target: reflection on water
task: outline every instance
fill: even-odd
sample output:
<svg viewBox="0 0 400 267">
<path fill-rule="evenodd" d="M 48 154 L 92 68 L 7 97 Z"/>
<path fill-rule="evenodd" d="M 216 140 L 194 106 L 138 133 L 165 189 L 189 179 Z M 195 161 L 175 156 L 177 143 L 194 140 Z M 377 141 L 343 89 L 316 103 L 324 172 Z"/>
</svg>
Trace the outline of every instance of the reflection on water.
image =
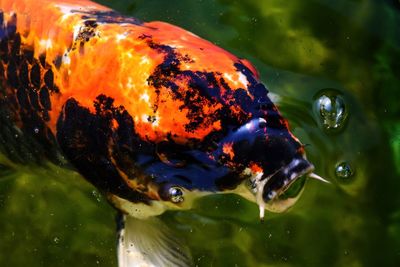
<svg viewBox="0 0 400 267">
<path fill-rule="evenodd" d="M 236 196 L 226 195 L 207 197 L 198 202 L 192 212 L 167 212 L 161 218 L 188 243 L 197 266 L 400 266 L 400 103 L 400 61 L 400 4 L 396 1 L 313 0 L 309 1 L 237 1 L 229 0 L 177 1 L 118 0 L 114 1 L 102 1 L 127 14 L 136 16 L 144 20 L 163 20 L 182 26 L 255 63 L 263 80 L 272 92 L 280 96 L 280 109 L 289 120 L 294 133 L 305 144 L 309 159 L 316 167 L 316 173 L 333 182 L 330 186 L 310 179 L 299 202 L 289 212 L 282 214 L 267 213 L 264 224 L 259 222 L 257 206 Z M 13 166 L 2 158 L 0 186 L 0 266 L 116 266 L 114 226 L 114 211 L 92 187 L 72 171 L 55 167 Z M 336 96 L 328 95 L 323 99 L 320 112 L 315 112 L 315 96 L 322 97 L 321 90 L 326 88 L 335 88 Z M 335 125 L 335 118 L 343 128 L 332 133 L 321 128 L 321 114 L 330 126 Z M 344 109 L 348 117 L 337 117 Z"/>
</svg>

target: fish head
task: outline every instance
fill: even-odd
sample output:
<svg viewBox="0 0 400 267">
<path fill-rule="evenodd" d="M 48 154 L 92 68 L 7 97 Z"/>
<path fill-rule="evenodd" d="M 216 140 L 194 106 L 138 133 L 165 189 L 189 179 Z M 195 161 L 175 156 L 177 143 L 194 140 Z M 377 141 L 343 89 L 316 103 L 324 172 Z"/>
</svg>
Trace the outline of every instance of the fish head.
<svg viewBox="0 0 400 267">
<path fill-rule="evenodd" d="M 260 216 L 263 217 L 264 209 L 280 213 L 292 206 L 300 196 L 305 181 L 302 177 L 313 172 L 314 166 L 306 159 L 304 145 L 290 132 L 288 124 L 269 97 L 267 88 L 259 80 L 254 67 L 244 60 L 231 61 L 235 72 L 219 73 L 215 70 L 208 73 L 197 71 L 178 71 L 173 75 L 153 78 L 164 85 L 160 87 L 182 92 L 183 108 L 186 113 L 183 121 L 179 122 L 179 110 L 169 109 L 169 114 L 159 113 L 160 120 L 167 116 L 176 117 L 176 124 L 164 140 L 153 142 L 154 148 L 143 154 L 137 154 L 136 163 L 138 167 L 147 177 L 151 177 L 151 184 L 155 185 L 153 193 L 160 202 L 168 208 L 190 207 L 194 199 L 210 194 L 231 192 L 236 193 L 256 202 L 260 207 Z M 243 82 L 235 88 L 223 84 L 224 77 L 235 76 Z M 242 191 L 243 185 L 247 185 L 248 191 Z M 212 115 L 207 112 L 214 109 Z"/>
<path fill-rule="evenodd" d="M 268 127 L 265 118 L 256 118 L 233 130 L 220 140 L 212 151 L 197 149 L 168 149 L 162 154 L 160 162 L 151 166 L 147 171 L 155 176 L 167 186 L 161 187 L 160 194 L 164 200 L 180 203 L 184 201 L 184 193 L 189 196 L 194 195 L 200 196 L 206 194 L 224 192 L 230 192 L 237 193 L 251 200 L 256 201 L 261 208 L 276 212 L 284 211 L 293 205 L 299 197 L 305 181 L 302 177 L 313 172 L 314 167 L 306 158 L 303 146 L 288 130 Z M 247 187 L 248 191 L 238 190 L 243 184 Z M 175 198 L 175 194 L 179 194 L 179 198 Z"/>
<path fill-rule="evenodd" d="M 305 180 L 303 178 L 314 171 L 314 166 L 306 159 L 304 147 L 299 141 L 289 130 L 286 123 L 268 123 L 275 119 L 267 115 L 266 117 L 254 118 L 230 134 L 221 141 L 220 149 L 218 155 L 224 157 L 227 152 L 229 152 L 229 159 L 226 164 L 233 166 L 236 170 L 241 171 L 239 176 L 253 196 L 249 196 L 247 191 L 234 190 L 248 199 L 256 201 L 260 208 L 260 216 L 263 217 L 264 209 L 276 212 L 283 212 L 292 206 L 298 199 L 303 188 Z M 285 122 L 281 117 L 280 122 Z M 277 114 L 273 116 L 281 116 Z"/>
</svg>

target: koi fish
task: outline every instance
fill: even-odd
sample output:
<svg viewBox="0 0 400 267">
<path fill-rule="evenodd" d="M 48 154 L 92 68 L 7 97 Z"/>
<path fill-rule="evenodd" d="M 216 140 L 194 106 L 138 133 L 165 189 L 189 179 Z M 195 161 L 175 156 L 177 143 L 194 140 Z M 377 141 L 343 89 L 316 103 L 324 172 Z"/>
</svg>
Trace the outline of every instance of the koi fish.
<svg viewBox="0 0 400 267">
<path fill-rule="evenodd" d="M 263 219 L 265 209 L 280 212 L 294 204 L 298 197 L 284 197 L 294 183 L 305 180 L 300 177 L 322 178 L 313 173 L 314 167 L 306 158 L 304 147 L 290 131 L 288 124 L 268 96 L 268 90 L 261 82 L 255 67 L 248 62 L 181 28 L 162 22 L 143 22 L 137 19 L 124 16 L 106 7 L 87 0 L 0 0 L 0 86 L 1 152 L 16 162 L 26 162 L 33 158 L 39 163 L 46 161 L 61 162 L 63 157 L 84 177 L 103 193 L 114 207 L 123 214 L 119 231 L 119 266 L 136 266 L 143 261 L 150 266 L 190 266 L 190 253 L 169 246 L 179 241 L 164 241 L 169 231 L 162 228 L 154 217 L 169 209 L 190 208 L 192 202 L 199 197 L 209 194 L 233 192 L 257 203 Z"/>
</svg>

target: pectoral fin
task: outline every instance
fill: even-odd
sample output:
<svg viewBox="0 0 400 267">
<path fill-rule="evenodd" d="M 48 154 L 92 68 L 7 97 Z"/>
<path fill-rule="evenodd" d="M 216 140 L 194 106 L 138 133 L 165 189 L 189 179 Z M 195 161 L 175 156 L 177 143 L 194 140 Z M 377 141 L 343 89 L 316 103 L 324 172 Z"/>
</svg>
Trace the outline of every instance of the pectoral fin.
<svg viewBox="0 0 400 267">
<path fill-rule="evenodd" d="M 158 217 L 153 217 L 146 219 L 137 219 L 127 215 L 122 215 L 120 227 L 118 234 L 117 248 L 119 267 L 152 267 L 175 266 L 183 267 L 192 266 L 192 262 L 189 250 L 163 222 Z"/>
</svg>

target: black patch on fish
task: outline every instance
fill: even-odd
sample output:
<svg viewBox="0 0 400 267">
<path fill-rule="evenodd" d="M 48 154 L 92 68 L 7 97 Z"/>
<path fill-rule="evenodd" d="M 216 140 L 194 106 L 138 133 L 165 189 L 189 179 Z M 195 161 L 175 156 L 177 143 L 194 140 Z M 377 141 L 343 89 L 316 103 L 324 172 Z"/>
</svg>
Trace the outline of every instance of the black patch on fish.
<svg viewBox="0 0 400 267">
<path fill-rule="evenodd" d="M 54 90 L 54 75 L 52 70 L 50 69 L 48 69 L 44 75 L 44 80 L 45 84 L 49 89 Z"/>
<path fill-rule="evenodd" d="M 21 84 L 24 85 L 28 85 L 30 82 L 29 73 L 29 69 L 28 64 L 26 60 L 23 60 L 23 61 L 20 66 L 19 71 L 19 79 Z"/>
<path fill-rule="evenodd" d="M 62 56 L 57 56 L 53 62 L 54 66 L 55 64 L 56 69 L 60 69 L 62 62 Z"/>
<path fill-rule="evenodd" d="M 41 111 L 42 109 L 39 103 L 38 91 L 37 93 L 36 89 L 30 88 L 32 89 L 28 89 L 29 95 L 29 102 L 31 103 L 31 107 L 36 111 Z"/>
<path fill-rule="evenodd" d="M 29 101 L 28 92 L 25 88 L 26 87 L 19 87 L 16 92 L 18 103 L 20 105 L 21 109 L 25 109 L 25 107 L 29 107 L 31 106 Z"/>
<path fill-rule="evenodd" d="M 96 29 L 98 25 L 96 20 L 95 19 L 87 18 L 79 29 L 77 35 L 73 41 L 70 48 L 69 47 L 69 51 L 72 50 L 79 49 L 80 53 L 83 54 L 84 52 L 84 47 L 85 43 L 90 41 L 92 38 L 96 36 Z"/>
<path fill-rule="evenodd" d="M 9 85 L 15 88 L 17 88 L 19 85 L 19 81 L 17 72 L 17 68 L 14 57 L 13 59 L 12 57 L 8 64 L 7 69 L 7 81 Z"/>
<path fill-rule="evenodd" d="M 96 20 L 89 20 L 91 19 L 87 20 L 84 22 L 85 27 L 91 28 L 93 29 L 97 27 L 98 25 Z"/>
<path fill-rule="evenodd" d="M 36 60 L 31 68 L 30 75 L 30 79 L 31 83 L 34 87 L 35 88 L 40 88 L 41 84 L 41 68 L 39 64 L 41 64 L 38 62 Z"/>
<path fill-rule="evenodd" d="M 43 86 L 40 91 L 39 93 L 40 103 L 42 107 L 43 105 L 44 110 L 50 111 L 51 109 L 51 104 L 49 90 L 46 86 Z"/>
<path fill-rule="evenodd" d="M 3 30 L 4 26 L 4 15 L 2 11 L 0 9 L 0 29 Z M 0 34 L 2 34 L 2 31 L 0 31 Z M 2 36 L 3 35 L 0 35 L 0 39 Z"/>
<path fill-rule="evenodd" d="M 88 41 L 95 36 L 95 29 L 97 26 L 97 24 L 95 22 L 91 21 L 85 21 L 83 28 L 82 26 L 77 36 L 76 41 L 79 41 L 83 43 Z"/>
<path fill-rule="evenodd" d="M 42 85 L 41 73 L 47 71 L 50 65 L 46 63 L 44 55 L 39 59 L 34 59 L 34 54 L 32 49 L 28 47 L 21 48 L 21 39 L 20 34 L 16 32 L 16 26 L 17 18 L 15 14 L 6 22 L 2 13 L 0 11 L 0 128 L 0 152 L 4 154 L 11 160 L 20 163 L 33 163 L 42 164 L 48 160 L 58 163 L 62 162 L 57 144 L 53 135 L 46 125 L 49 118 L 50 101 L 48 88 Z"/>
<path fill-rule="evenodd" d="M 139 20 L 135 18 L 125 16 L 115 11 L 100 11 L 96 10 L 90 11 L 77 10 L 73 10 L 70 12 L 75 13 L 82 14 L 82 19 L 89 20 L 94 20 L 98 23 L 105 24 L 128 24 L 141 25 L 144 23 Z"/>
<path fill-rule="evenodd" d="M 39 55 L 39 61 L 41 65 L 42 68 L 47 68 L 48 66 L 46 62 L 46 55 L 47 54 L 43 53 Z"/>
<path fill-rule="evenodd" d="M 16 34 L 14 39 L 10 48 L 10 53 L 13 55 L 18 55 L 20 51 L 21 43 L 21 39 L 19 34 Z"/>
<path fill-rule="evenodd" d="M 23 57 L 27 62 L 28 64 L 32 65 L 34 61 L 34 52 L 32 48 L 25 48 L 23 49 L 22 50 Z"/>
<path fill-rule="evenodd" d="M 222 77 L 221 73 L 185 70 L 180 69 L 182 63 L 190 63 L 193 61 L 186 55 L 180 55 L 171 46 L 154 43 L 150 36 L 143 36 L 142 38 L 147 40 L 149 47 L 165 55 L 162 63 L 158 65 L 153 73 L 147 79 L 148 83 L 156 88 L 156 93 L 160 94 L 160 90 L 170 90 L 174 98 L 183 102 L 179 109 L 188 111 L 187 117 L 190 122 L 184 126 L 187 132 L 194 132 L 199 129 L 208 127 L 218 120 L 221 120 L 221 129 L 227 129 L 227 127 L 238 126 L 244 122 L 250 117 L 244 112 L 234 115 L 232 111 L 226 106 L 235 104 L 240 106 L 239 102 L 227 103 L 227 99 L 232 96 L 233 91 L 226 83 Z M 225 104 L 213 114 L 204 114 L 204 106 L 214 106 L 220 103 Z M 187 90 L 180 90 L 177 81 L 187 81 Z M 222 96 L 220 89 L 221 85 L 228 91 L 227 95 Z M 156 103 L 156 107 L 160 104 Z"/>
<path fill-rule="evenodd" d="M 118 109 L 113 106 L 113 100 L 100 95 L 95 103 L 96 113 L 91 113 L 88 109 L 83 107 L 73 98 L 68 100 L 65 104 L 62 112 L 57 123 L 57 140 L 62 150 L 69 160 L 78 170 L 82 175 L 103 192 L 110 193 L 135 203 L 141 202 L 148 203 L 150 199 L 144 194 L 129 187 L 120 175 L 119 170 L 124 170 L 122 165 L 114 166 L 115 153 L 129 153 L 129 149 L 121 151 L 121 144 L 128 144 L 135 141 L 125 139 L 120 140 L 119 131 L 124 135 L 126 130 L 132 130 L 124 120 L 125 112 L 123 108 Z M 119 125 L 124 125 L 116 131 L 112 127 L 112 120 L 117 120 Z M 130 162 L 134 163 L 134 158 L 131 158 Z M 130 148 L 137 146 L 132 144 Z M 120 145 L 118 141 L 122 141 Z"/>
</svg>

